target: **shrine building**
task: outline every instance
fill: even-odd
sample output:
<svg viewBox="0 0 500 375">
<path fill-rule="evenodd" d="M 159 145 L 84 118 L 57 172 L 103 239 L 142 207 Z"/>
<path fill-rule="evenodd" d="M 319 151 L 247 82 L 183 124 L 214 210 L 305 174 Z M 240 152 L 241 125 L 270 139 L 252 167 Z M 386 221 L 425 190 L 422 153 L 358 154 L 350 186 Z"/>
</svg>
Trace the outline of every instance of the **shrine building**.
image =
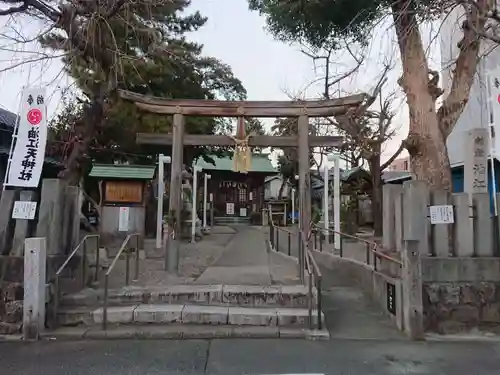
<svg viewBox="0 0 500 375">
<path fill-rule="evenodd" d="M 273 167 L 269 158 L 269 154 L 263 153 L 253 153 L 251 159 L 251 164 L 248 173 L 244 173 L 234 172 L 233 155 L 219 157 L 211 155 L 216 165 L 199 158 L 195 165 L 203 171 L 198 175 L 199 187 L 198 194 L 199 202 L 203 202 L 203 192 L 204 174 L 208 173 L 211 177 L 208 181 L 208 193 L 213 195 L 214 209 L 214 219 L 216 223 L 221 223 L 248 222 L 251 217 L 260 217 L 262 210 L 265 206 L 265 181 L 266 177 L 278 174 L 277 168 Z"/>
</svg>

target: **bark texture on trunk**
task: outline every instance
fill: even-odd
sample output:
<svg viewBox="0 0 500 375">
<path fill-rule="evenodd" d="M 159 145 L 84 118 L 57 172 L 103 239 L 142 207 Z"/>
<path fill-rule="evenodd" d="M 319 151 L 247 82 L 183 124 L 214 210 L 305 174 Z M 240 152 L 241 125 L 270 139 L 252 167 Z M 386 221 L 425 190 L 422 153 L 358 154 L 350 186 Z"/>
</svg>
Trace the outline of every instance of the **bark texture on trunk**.
<svg viewBox="0 0 500 375">
<path fill-rule="evenodd" d="M 382 206 L 382 186 L 380 154 L 372 156 L 369 160 L 372 188 L 371 201 L 372 215 L 374 230 L 374 235 L 377 237 L 381 237 L 383 233 L 383 227 L 382 223 L 383 217 Z"/>
<path fill-rule="evenodd" d="M 452 185 L 450 164 L 447 152 L 445 135 L 440 130 L 436 108 L 435 99 L 429 89 L 429 68 L 417 21 L 412 10 L 413 1 L 409 0 L 401 0 L 393 3 L 392 8 L 395 21 L 395 27 L 402 60 L 403 72 L 400 83 L 406 95 L 409 108 L 409 134 L 405 144 L 411 157 L 411 169 L 417 179 L 426 181 L 431 186 L 437 189 L 451 190 Z"/>
<path fill-rule="evenodd" d="M 417 21 L 414 0 L 397 0 L 392 5 L 392 9 L 401 56 L 403 68 L 403 74 L 399 82 L 407 96 L 407 101 L 409 108 L 409 134 L 405 144 L 411 158 L 411 170 L 417 180 L 424 180 L 434 189 L 452 191 L 452 184 L 450 163 L 446 146 L 446 140 L 455 125 L 467 102 L 477 65 L 480 42 L 478 35 L 474 30 L 482 30 L 484 23 L 483 13 L 487 11 L 487 0 L 477 0 L 477 7 L 471 7 L 467 10 L 463 28 L 465 36 L 459 44 L 459 53 L 453 73 L 451 89 L 438 112 L 436 108 L 436 100 L 444 92 L 438 87 L 439 79 L 438 73 L 429 69 L 426 55 Z"/>
</svg>

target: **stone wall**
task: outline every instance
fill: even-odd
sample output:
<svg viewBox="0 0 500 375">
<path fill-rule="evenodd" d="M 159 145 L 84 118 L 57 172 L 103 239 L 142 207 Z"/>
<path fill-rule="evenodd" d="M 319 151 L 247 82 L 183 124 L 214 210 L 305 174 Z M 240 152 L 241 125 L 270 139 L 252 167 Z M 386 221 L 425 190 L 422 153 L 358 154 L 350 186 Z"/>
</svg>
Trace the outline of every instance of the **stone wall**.
<svg viewBox="0 0 500 375">
<path fill-rule="evenodd" d="M 425 330 L 442 334 L 448 334 L 466 332 L 475 329 L 487 331 L 495 333 L 500 333 L 500 282 L 478 282 L 474 283 L 424 283 L 423 288 L 424 324 Z"/>
<path fill-rule="evenodd" d="M 465 332 L 477 329 L 494 333 L 500 333 L 500 258 L 434 258 L 422 257 L 422 279 L 424 318 L 424 330 L 444 334 L 448 334 Z"/>
</svg>

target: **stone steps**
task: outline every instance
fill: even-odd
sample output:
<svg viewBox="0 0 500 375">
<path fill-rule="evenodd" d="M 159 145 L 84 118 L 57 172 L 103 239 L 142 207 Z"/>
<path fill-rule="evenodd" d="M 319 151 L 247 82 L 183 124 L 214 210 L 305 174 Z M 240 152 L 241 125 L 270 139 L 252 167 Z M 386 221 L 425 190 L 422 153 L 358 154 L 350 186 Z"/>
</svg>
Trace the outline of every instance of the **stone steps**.
<svg viewBox="0 0 500 375">
<path fill-rule="evenodd" d="M 139 324 L 117 325 L 110 324 L 107 330 L 102 330 L 101 326 L 84 327 L 86 326 L 70 327 L 61 327 L 55 330 L 43 332 L 42 337 L 49 340 L 57 339 L 58 340 L 104 340 L 123 339 L 146 340 L 160 340 L 171 339 L 175 340 L 204 339 L 254 338 L 259 339 L 265 338 L 327 340 L 331 337 L 327 329 L 315 330 L 274 326 L 249 326 L 209 325 L 177 324 L 175 323 L 166 325 L 152 324 Z"/>
<path fill-rule="evenodd" d="M 220 306 L 269 307 L 308 308 L 308 287 L 301 285 L 254 286 L 236 285 L 173 285 L 161 287 L 140 287 L 134 286 L 117 289 L 111 289 L 109 293 L 108 306 L 122 306 L 142 304 L 186 304 Z M 100 307 L 103 303 L 104 291 L 100 289 L 86 289 L 77 293 L 64 296 L 59 304 L 63 307 Z M 313 290 L 315 296 L 316 290 Z"/>
<path fill-rule="evenodd" d="M 232 307 L 184 304 L 139 304 L 127 306 L 112 306 L 107 309 L 107 320 L 109 324 L 180 324 L 246 326 L 271 326 L 301 328 L 307 328 L 309 324 L 309 313 L 307 308 L 278 308 Z M 103 307 L 96 308 L 98 309 L 66 308 L 58 311 L 58 324 L 63 325 L 79 325 L 92 326 L 102 324 L 103 318 Z M 317 311 L 313 311 L 312 319 L 315 327 L 318 319 Z M 324 315 L 322 314 L 322 323 L 324 323 Z"/>
</svg>

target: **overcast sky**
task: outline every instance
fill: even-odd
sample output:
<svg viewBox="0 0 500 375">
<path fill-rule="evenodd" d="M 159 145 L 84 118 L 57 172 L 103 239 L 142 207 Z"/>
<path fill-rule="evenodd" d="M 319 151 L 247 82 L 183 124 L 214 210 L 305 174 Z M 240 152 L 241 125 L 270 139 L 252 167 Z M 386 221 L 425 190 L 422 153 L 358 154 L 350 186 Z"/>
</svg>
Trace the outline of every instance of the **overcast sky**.
<svg viewBox="0 0 500 375">
<path fill-rule="evenodd" d="M 208 20 L 206 26 L 192 36 L 193 39 L 204 44 L 204 53 L 218 58 L 231 66 L 236 76 L 241 79 L 248 92 L 249 100 L 288 100 L 287 93 L 305 98 L 315 98 L 320 94 L 321 84 L 311 84 L 321 73 L 321 67 L 315 67 L 310 58 L 302 53 L 299 46 L 287 45 L 274 40 L 265 30 L 265 21 L 258 13 L 248 11 L 247 0 L 193 0 L 191 9 L 200 11 Z M 41 63 L 25 64 L 13 69 L 0 73 L 0 106 L 17 113 L 20 89 L 25 85 L 48 85 L 49 101 L 49 116 L 61 108 L 61 90 L 70 85 L 70 79 L 60 72 L 62 67 L 58 59 L 52 59 Z M 400 74 L 399 54 L 388 19 L 374 33 L 365 64 L 361 71 L 343 84 L 340 88 L 344 93 L 369 92 L 379 77 L 383 62 L 391 61 L 395 67 L 390 76 L 386 90 L 387 94 L 397 89 L 396 81 Z M 385 154 L 386 158 L 398 145 L 407 132 L 407 113 L 402 96 L 397 92 L 397 99 L 394 103 L 394 109 L 397 113 L 394 125 L 399 128 L 397 137 L 387 144 Z M 26 52 L 12 52 L 21 48 L 13 43 L 6 50 L 0 51 L 0 69 L 17 64 L 28 57 L 30 52 L 39 47 L 25 47 Z M 345 54 L 339 54 L 338 59 L 339 63 L 335 67 L 339 73 L 345 72 L 354 62 Z M 32 35 L 44 25 L 31 22 L 22 27 L 26 35 Z M 3 18 L 3 33 L 14 21 Z M 266 120 L 266 126 L 270 126 L 273 120 Z"/>
</svg>

